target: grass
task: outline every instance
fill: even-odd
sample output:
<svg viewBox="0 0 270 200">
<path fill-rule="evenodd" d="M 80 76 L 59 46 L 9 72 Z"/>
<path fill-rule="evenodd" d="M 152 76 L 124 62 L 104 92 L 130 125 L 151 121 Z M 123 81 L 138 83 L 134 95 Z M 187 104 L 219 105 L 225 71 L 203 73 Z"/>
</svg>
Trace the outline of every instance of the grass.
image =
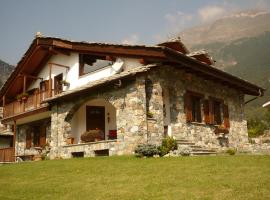
<svg viewBox="0 0 270 200">
<path fill-rule="evenodd" d="M 36 199 L 40 200 L 45 199 L 58 199 L 62 200 L 71 199 L 98 199 L 102 200 L 111 199 L 126 199 L 130 200 L 156 199 L 168 200 L 173 199 L 216 199 L 220 200 L 225 199 L 238 199 L 245 200 L 270 199 L 270 156 L 246 156 L 221 156 L 199 157 L 159 158 L 155 158 L 143 159 L 131 157 L 116 157 L 75 159 L 65 160 L 44 161 L 28 163 L 24 163 L 0 166 L 0 199 Z"/>
</svg>

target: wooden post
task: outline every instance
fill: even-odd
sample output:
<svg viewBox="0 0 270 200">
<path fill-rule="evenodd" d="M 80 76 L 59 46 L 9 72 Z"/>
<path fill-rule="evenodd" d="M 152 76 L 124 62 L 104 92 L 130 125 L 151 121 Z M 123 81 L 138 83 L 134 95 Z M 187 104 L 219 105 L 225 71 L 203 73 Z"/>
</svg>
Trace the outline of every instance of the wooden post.
<svg viewBox="0 0 270 200">
<path fill-rule="evenodd" d="M 52 78 L 51 80 L 52 76 L 52 65 L 50 62 L 49 67 L 49 97 L 53 96 L 52 95 Z"/>
<path fill-rule="evenodd" d="M 16 159 L 15 155 L 16 153 L 15 154 L 16 150 L 16 131 L 17 127 L 16 120 L 14 120 L 14 129 L 13 142 L 14 156 L 14 163 Z"/>
<path fill-rule="evenodd" d="M 5 94 L 2 99 L 2 100 L 3 106 L 2 104 L 3 108 L 3 118 L 5 118 Z"/>
<path fill-rule="evenodd" d="M 26 91 L 26 84 L 27 78 L 25 74 L 23 77 L 23 93 L 27 92 Z"/>
</svg>

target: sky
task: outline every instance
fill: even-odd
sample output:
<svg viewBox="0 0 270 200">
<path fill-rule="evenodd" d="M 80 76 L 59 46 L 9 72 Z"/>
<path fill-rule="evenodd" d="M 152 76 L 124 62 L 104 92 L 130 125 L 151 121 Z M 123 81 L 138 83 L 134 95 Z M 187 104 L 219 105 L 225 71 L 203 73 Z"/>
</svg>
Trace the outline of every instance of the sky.
<svg viewBox="0 0 270 200">
<path fill-rule="evenodd" d="M 253 9 L 266 10 L 270 10 L 270 0 L 22 0 L 0 0 L 0 59 L 15 66 L 21 58 L 28 48 L 35 36 L 36 32 L 41 32 L 43 36 L 59 37 L 67 39 L 79 41 L 98 42 L 153 45 L 166 40 L 185 29 L 205 23 L 209 23 L 214 20 L 234 12 Z"/>
</svg>

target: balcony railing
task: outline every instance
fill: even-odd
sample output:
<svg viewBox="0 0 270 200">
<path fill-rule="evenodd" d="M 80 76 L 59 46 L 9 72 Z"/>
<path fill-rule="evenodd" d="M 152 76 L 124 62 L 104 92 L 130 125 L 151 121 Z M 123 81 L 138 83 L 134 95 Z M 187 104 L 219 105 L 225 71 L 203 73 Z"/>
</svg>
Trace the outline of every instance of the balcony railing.
<svg viewBox="0 0 270 200">
<path fill-rule="evenodd" d="M 48 105 L 42 102 L 49 97 L 49 92 L 47 91 L 40 91 L 28 96 L 25 100 L 17 100 L 5 105 L 4 104 L 4 108 L 3 117 L 6 118 L 23 113 L 29 111 L 37 109 L 41 107 L 46 107 L 44 106 Z M 54 91 L 52 91 L 52 96 L 54 95 Z"/>
</svg>

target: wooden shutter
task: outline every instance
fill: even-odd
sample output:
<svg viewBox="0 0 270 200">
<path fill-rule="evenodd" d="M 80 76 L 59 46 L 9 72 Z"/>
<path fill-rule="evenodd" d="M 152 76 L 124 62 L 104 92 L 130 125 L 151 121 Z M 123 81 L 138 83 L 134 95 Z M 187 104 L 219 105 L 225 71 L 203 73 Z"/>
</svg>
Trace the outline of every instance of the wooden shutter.
<svg viewBox="0 0 270 200">
<path fill-rule="evenodd" d="M 229 112 L 228 105 L 223 104 L 223 112 L 224 126 L 225 128 L 229 128 L 230 127 Z"/>
<path fill-rule="evenodd" d="M 214 103 L 212 98 L 209 98 L 208 102 L 209 100 L 209 124 L 214 124 Z"/>
<path fill-rule="evenodd" d="M 192 116 L 191 101 L 191 97 L 189 93 L 185 93 L 184 98 L 184 107 L 186 116 L 186 120 L 187 122 L 191 122 L 192 120 Z"/>
<path fill-rule="evenodd" d="M 206 124 L 210 124 L 210 117 L 209 113 L 210 115 L 209 110 L 209 100 L 204 100 L 203 105 L 204 116 L 204 120 Z"/>
<path fill-rule="evenodd" d="M 39 143 L 41 147 L 45 146 L 46 142 L 46 127 L 42 126 L 40 129 L 40 142 Z"/>
<path fill-rule="evenodd" d="M 31 132 L 29 129 L 26 133 L 26 149 L 27 149 L 31 148 L 32 144 L 32 139 Z"/>
</svg>

